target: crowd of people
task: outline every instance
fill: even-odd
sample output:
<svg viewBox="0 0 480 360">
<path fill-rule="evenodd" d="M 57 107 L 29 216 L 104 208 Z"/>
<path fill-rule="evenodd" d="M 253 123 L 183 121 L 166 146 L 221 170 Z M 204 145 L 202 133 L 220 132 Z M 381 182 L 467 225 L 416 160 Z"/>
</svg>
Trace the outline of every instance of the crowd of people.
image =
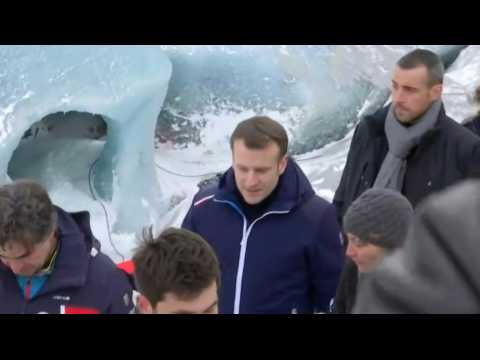
<svg viewBox="0 0 480 360">
<path fill-rule="evenodd" d="M 0 186 L 0 313 L 111 314 L 292 314 L 441 313 L 471 313 L 480 311 L 480 278 L 476 277 L 480 252 L 476 240 L 480 227 L 480 114 L 466 120 L 463 126 L 447 115 L 442 100 L 444 66 L 437 54 L 429 50 L 417 49 L 400 58 L 393 69 L 391 104 L 359 120 L 352 139 L 344 170 L 332 203 L 318 196 L 301 168 L 288 154 L 289 139 L 282 125 L 267 116 L 256 116 L 239 123 L 230 137 L 232 165 L 221 177 L 201 185 L 180 228 L 167 228 L 156 234 L 147 223 L 131 260 L 117 265 L 101 251 L 99 240 L 92 234 L 88 212 L 69 213 L 54 205 L 45 189 L 31 180 L 19 180 Z M 474 95 L 480 105 L 480 86 Z"/>
</svg>

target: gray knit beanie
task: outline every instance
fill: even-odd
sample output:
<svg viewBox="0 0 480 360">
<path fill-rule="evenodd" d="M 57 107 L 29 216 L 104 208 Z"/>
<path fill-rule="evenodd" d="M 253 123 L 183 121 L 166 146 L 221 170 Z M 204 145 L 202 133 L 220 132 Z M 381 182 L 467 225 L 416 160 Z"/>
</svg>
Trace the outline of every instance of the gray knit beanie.
<svg viewBox="0 0 480 360">
<path fill-rule="evenodd" d="M 402 246 L 409 228 L 413 215 L 413 209 L 410 203 L 403 195 L 396 191 L 388 189 L 378 188 L 373 188 L 366 191 L 354 201 L 348 209 L 343 219 L 343 229 L 345 233 L 350 233 L 356 236 L 363 242 L 368 243 L 389 249 L 393 249 Z"/>
</svg>

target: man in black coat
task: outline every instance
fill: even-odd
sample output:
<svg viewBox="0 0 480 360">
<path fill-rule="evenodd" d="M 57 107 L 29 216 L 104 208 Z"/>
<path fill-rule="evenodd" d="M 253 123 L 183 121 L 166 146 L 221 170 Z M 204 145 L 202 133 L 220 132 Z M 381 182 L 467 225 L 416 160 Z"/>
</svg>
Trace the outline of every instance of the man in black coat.
<svg viewBox="0 0 480 360">
<path fill-rule="evenodd" d="M 417 49 L 402 57 L 397 63 L 392 77 L 392 104 L 361 120 L 356 129 L 351 144 L 345 168 L 333 201 L 337 210 L 337 217 L 340 225 L 347 209 L 363 192 L 370 188 L 386 188 L 398 191 L 406 197 L 414 207 L 428 195 L 444 189 L 462 179 L 473 177 L 480 177 L 480 138 L 447 116 L 441 99 L 443 88 L 444 67 L 439 57 L 429 50 Z"/>
<path fill-rule="evenodd" d="M 470 177 L 480 177 L 480 139 L 446 115 L 441 98 L 444 69 L 440 59 L 434 52 L 418 49 L 406 55 L 398 61 L 392 78 L 392 104 L 361 121 L 355 131 L 340 184 L 334 197 L 338 217 L 340 222 L 351 203 L 368 188 L 375 187 L 391 188 L 400 192 L 415 206 L 424 198 L 431 193 L 442 190 L 460 180 Z"/>
</svg>

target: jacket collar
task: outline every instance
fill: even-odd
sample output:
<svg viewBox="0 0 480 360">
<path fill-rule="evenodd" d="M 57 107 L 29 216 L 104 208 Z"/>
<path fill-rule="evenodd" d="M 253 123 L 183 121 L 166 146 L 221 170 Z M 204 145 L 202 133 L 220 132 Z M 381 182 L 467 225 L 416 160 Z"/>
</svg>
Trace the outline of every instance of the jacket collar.
<svg viewBox="0 0 480 360">
<path fill-rule="evenodd" d="M 285 172 L 280 176 L 277 188 L 278 189 L 276 197 L 268 207 L 267 212 L 272 211 L 288 211 L 292 209 L 296 206 L 312 197 L 315 193 L 308 179 L 296 162 L 291 158 L 289 158 Z M 217 190 L 215 194 L 215 199 L 232 202 L 238 206 L 239 202 L 236 193 L 236 187 L 233 168 L 229 168 L 224 174 L 220 180 Z"/>
</svg>

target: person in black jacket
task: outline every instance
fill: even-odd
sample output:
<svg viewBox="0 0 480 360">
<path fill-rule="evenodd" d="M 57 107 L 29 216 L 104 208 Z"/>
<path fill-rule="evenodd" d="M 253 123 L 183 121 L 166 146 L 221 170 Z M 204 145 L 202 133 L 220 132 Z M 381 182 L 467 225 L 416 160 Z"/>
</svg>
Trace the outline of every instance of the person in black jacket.
<svg viewBox="0 0 480 360">
<path fill-rule="evenodd" d="M 353 312 L 362 314 L 379 313 L 428 314 L 445 313 L 453 314 L 462 313 L 480 313 L 480 248 L 479 244 L 480 222 L 480 180 L 467 180 L 427 199 L 417 210 L 404 246 L 389 257 L 385 258 L 381 265 L 360 284 Z"/>
<path fill-rule="evenodd" d="M 406 198 L 397 192 L 389 189 L 374 188 L 368 190 L 352 203 L 343 220 L 344 231 L 348 239 L 348 245 L 346 254 L 349 258 L 341 277 L 335 300 L 334 313 L 347 314 L 351 313 L 356 297 L 358 281 L 362 281 L 366 274 L 374 270 L 386 255 L 401 247 L 404 241 L 413 216 L 413 208 Z"/>
<path fill-rule="evenodd" d="M 466 119 L 463 124 L 464 126 L 465 127 L 473 132 L 477 135 L 480 135 L 480 109 L 476 112 L 478 113 L 472 117 Z M 478 86 L 475 92 L 474 100 L 476 105 L 480 108 L 480 90 L 480 86 Z"/>
<path fill-rule="evenodd" d="M 351 203 L 366 190 L 372 187 L 390 188 L 401 192 L 415 207 L 420 201 L 433 192 L 440 191 L 460 180 L 471 177 L 480 177 L 480 139 L 462 126 L 446 115 L 441 99 L 444 69 L 440 59 L 435 53 L 427 50 L 417 49 L 401 58 L 396 65 L 392 81 L 392 104 L 363 119 L 358 125 L 354 133 L 342 178 L 334 196 L 334 203 L 337 209 L 337 217 L 340 222 Z"/>
<path fill-rule="evenodd" d="M 416 49 L 403 57 L 397 62 L 392 79 L 392 104 L 361 120 L 354 133 L 342 178 L 333 198 L 340 224 L 346 211 L 355 199 L 369 188 L 388 188 L 399 192 L 407 198 L 414 208 L 427 196 L 466 178 L 480 178 L 480 138 L 447 116 L 441 99 L 443 88 L 444 67 L 438 55 L 428 50 Z"/>
</svg>

